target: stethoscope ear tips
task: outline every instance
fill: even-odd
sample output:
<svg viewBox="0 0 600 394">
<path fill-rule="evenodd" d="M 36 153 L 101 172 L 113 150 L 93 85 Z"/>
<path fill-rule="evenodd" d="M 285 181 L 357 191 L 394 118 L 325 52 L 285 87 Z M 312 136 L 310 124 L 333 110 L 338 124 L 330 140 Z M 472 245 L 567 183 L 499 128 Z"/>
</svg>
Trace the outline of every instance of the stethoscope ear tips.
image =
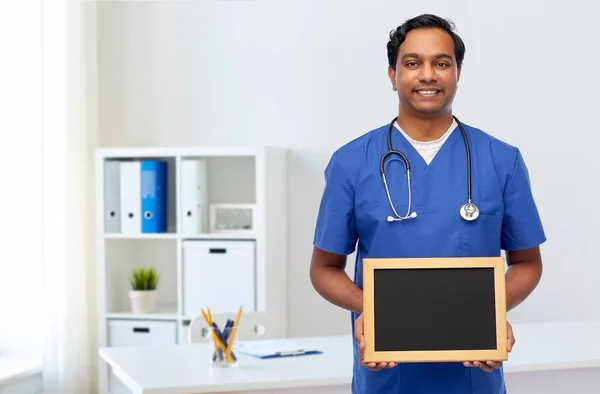
<svg viewBox="0 0 600 394">
<path fill-rule="evenodd" d="M 417 213 L 416 212 L 412 212 L 410 215 L 411 218 L 415 218 L 417 217 Z"/>
<path fill-rule="evenodd" d="M 388 222 L 393 222 L 394 220 L 394 218 L 390 216 L 388 216 L 387 219 Z"/>
</svg>

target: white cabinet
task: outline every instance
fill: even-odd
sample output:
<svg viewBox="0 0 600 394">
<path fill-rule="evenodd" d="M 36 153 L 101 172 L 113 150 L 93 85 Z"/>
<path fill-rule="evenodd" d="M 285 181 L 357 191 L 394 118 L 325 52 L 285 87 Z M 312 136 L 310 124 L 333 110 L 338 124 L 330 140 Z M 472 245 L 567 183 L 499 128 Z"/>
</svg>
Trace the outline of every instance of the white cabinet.
<svg viewBox="0 0 600 394">
<path fill-rule="evenodd" d="M 207 240 L 185 241 L 183 245 L 183 311 L 185 316 L 194 316 L 200 313 L 201 309 L 206 310 L 208 306 L 213 314 L 228 313 L 236 313 L 241 305 L 245 313 L 255 311 L 255 242 L 251 240 L 235 240 L 229 241 Z"/>
<path fill-rule="evenodd" d="M 168 321 L 121 320 L 108 320 L 108 346 L 150 346 L 173 345 L 177 344 L 177 323 Z"/>
</svg>

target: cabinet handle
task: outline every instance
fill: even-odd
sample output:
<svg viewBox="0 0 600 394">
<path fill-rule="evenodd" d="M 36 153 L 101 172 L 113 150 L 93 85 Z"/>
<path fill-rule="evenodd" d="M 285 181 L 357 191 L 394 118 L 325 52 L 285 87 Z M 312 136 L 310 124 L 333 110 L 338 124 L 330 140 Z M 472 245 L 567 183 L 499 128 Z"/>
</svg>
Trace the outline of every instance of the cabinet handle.
<svg viewBox="0 0 600 394">
<path fill-rule="evenodd" d="M 209 253 L 214 254 L 218 253 L 221 254 L 225 254 L 226 252 L 226 248 L 210 248 L 209 251 Z"/>
<path fill-rule="evenodd" d="M 148 328 L 134 327 L 133 330 L 134 333 L 149 333 L 150 331 L 150 329 Z"/>
</svg>

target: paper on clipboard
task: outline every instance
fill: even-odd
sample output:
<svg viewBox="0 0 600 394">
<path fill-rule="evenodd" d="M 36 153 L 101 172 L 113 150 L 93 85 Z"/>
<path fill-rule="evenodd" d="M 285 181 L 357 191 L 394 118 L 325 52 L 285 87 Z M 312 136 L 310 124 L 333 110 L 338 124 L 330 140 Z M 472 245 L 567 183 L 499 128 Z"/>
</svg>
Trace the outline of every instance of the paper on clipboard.
<svg viewBox="0 0 600 394">
<path fill-rule="evenodd" d="M 254 357 L 265 359 L 265 358 L 288 357 L 308 355 L 321 354 L 322 351 L 314 349 L 308 349 L 298 344 L 291 340 L 264 340 L 260 341 L 242 341 L 233 346 L 239 353 Z"/>
</svg>

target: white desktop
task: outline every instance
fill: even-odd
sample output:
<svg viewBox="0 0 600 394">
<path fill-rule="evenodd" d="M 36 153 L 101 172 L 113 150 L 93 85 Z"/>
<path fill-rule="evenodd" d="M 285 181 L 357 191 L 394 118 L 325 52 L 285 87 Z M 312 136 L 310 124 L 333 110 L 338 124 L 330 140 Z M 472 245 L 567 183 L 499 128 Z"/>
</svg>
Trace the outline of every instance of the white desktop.
<svg viewBox="0 0 600 394">
<path fill-rule="evenodd" d="M 292 341 L 305 348 L 322 350 L 322 354 L 294 357 L 263 359 L 241 355 L 239 365 L 234 368 L 215 367 L 208 363 L 208 345 L 196 344 L 149 347 L 100 348 L 100 356 L 112 369 L 126 392 L 137 394 L 241 393 L 296 394 L 304 393 L 335 394 L 349 393 L 352 375 L 352 336 L 323 337 L 285 339 L 286 343 Z M 515 346 L 504 366 L 507 385 L 509 394 L 597 394 L 600 383 L 600 321 L 513 324 L 516 341 Z"/>
</svg>

